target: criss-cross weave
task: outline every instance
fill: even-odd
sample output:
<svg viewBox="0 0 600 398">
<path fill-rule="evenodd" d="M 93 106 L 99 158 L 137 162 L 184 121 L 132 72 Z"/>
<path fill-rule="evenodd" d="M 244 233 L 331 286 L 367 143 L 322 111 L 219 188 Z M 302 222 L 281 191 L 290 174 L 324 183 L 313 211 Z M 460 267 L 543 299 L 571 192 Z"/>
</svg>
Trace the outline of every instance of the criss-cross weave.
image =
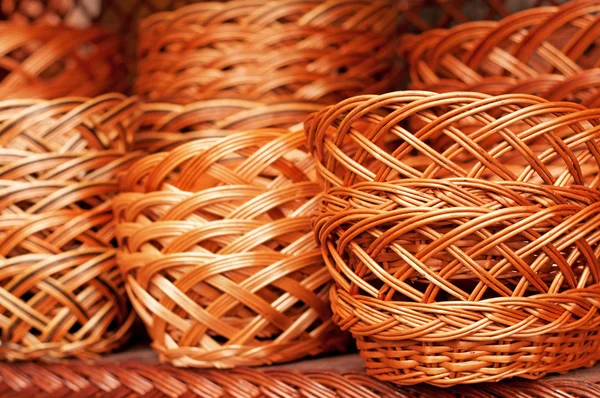
<svg viewBox="0 0 600 398">
<path fill-rule="evenodd" d="M 326 264 L 337 285 L 331 292 L 334 320 L 343 329 L 353 333 L 371 376 L 401 384 L 429 383 L 440 386 L 500 380 L 509 377 L 539 378 L 548 372 L 560 372 L 592 364 L 600 358 L 600 322 L 598 297 L 600 293 L 600 195 L 597 190 L 580 186 L 558 187 L 511 181 L 492 182 L 466 178 L 438 180 L 411 178 L 384 182 L 363 182 L 350 187 L 334 187 L 326 194 L 314 229 L 322 247 Z"/>
<path fill-rule="evenodd" d="M 135 144 L 136 148 L 152 153 L 169 150 L 183 143 L 197 139 L 217 138 L 223 136 L 224 132 L 256 129 L 273 128 L 285 129 L 298 124 L 307 118 L 310 114 L 319 110 L 321 106 L 315 104 L 294 102 L 285 102 L 277 104 L 266 104 L 259 102 L 234 99 L 216 99 L 214 100 L 199 101 L 186 105 L 181 105 L 162 103 L 147 103 L 142 105 L 143 115 L 140 121 L 140 132 L 136 135 Z"/>
<path fill-rule="evenodd" d="M 355 97 L 325 108 L 310 117 L 305 124 L 309 147 L 314 156 L 325 187 L 338 186 L 349 186 L 361 181 L 383 182 L 403 178 L 430 178 L 465 177 L 493 181 L 520 181 L 559 186 L 575 184 L 598 188 L 600 165 L 600 112 L 574 103 L 552 102 L 531 95 L 513 94 L 493 97 L 485 94 L 461 92 L 440 94 L 418 91 L 406 91 L 374 96 Z"/>
<path fill-rule="evenodd" d="M 161 359 L 179 366 L 216 367 L 252 366 L 292 360 L 337 349 L 343 339 L 336 335 L 327 298 L 331 280 L 324 266 L 311 229 L 310 217 L 318 204 L 320 188 L 314 181 L 314 164 L 304 149 L 305 139 L 302 131 L 271 128 L 238 132 L 224 131 L 210 138 L 199 139 L 182 144 L 169 152 L 161 152 L 146 157 L 135 164 L 121 181 L 124 192 L 114 202 L 118 225 L 119 261 L 133 305 L 146 325 Z"/>
<path fill-rule="evenodd" d="M 118 192 L 117 176 L 141 156 L 137 153 L 125 154 L 139 111 L 136 101 L 117 94 L 111 94 L 91 99 L 69 98 L 50 101 L 38 100 L 16 100 L 0 102 L 0 336 L 0 358 L 11 360 L 61 358 L 70 356 L 87 357 L 113 349 L 125 341 L 134 318 L 126 299 L 124 283 L 117 266 L 114 245 L 115 226 L 113 222 L 111 198 Z"/>
<path fill-rule="evenodd" d="M 528 10 L 509 16 L 498 22 L 473 22 L 450 29 L 430 31 L 408 41 L 406 57 L 410 72 L 412 88 L 440 91 L 471 90 L 493 94 L 526 92 L 542 96 L 552 95 L 556 85 L 562 85 L 561 99 L 592 103 L 588 97 L 598 95 L 596 79 L 600 58 L 596 31 L 600 17 L 600 0 L 575 0 L 558 7 L 546 7 Z M 588 89 L 583 91 L 583 80 L 591 79 Z"/>
<path fill-rule="evenodd" d="M 181 103 L 212 98 L 237 98 L 275 102 L 292 99 L 332 103 L 352 95 L 387 91 L 395 85 L 398 70 L 395 59 L 394 32 L 397 12 L 392 1 L 306 0 L 278 0 L 274 1 L 237 0 L 217 3 L 209 2 L 187 6 L 176 11 L 156 14 L 142 21 L 138 46 L 138 65 L 135 91 L 148 99 Z"/>
</svg>

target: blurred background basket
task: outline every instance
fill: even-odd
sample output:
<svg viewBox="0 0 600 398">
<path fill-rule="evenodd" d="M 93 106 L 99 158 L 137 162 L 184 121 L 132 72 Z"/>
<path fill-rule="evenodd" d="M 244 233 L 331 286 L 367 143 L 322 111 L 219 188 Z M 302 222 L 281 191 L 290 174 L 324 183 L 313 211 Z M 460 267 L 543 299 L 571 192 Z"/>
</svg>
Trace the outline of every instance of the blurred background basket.
<svg viewBox="0 0 600 398">
<path fill-rule="evenodd" d="M 142 21 L 138 46 L 138 64 L 135 87 L 136 93 L 149 100 L 174 102 L 183 104 L 202 99 L 233 98 L 274 102 L 285 100 L 303 100 L 332 103 L 351 95 L 382 92 L 395 87 L 399 69 L 395 59 L 395 32 L 397 13 L 392 1 L 347 1 L 343 0 L 263 1 L 236 0 L 223 2 L 206 2 L 183 7 L 173 12 L 158 13 Z"/>
<path fill-rule="evenodd" d="M 115 212 L 118 224 L 119 264 L 126 279 L 129 296 L 137 312 L 146 325 L 161 360 L 179 366 L 228 368 L 238 366 L 254 366 L 287 361 L 343 349 L 345 339 L 332 322 L 328 299 L 331 280 L 324 265 L 311 228 L 310 217 L 319 202 L 320 187 L 315 181 L 314 164 L 304 149 L 304 136 L 300 127 L 294 130 L 272 128 L 237 132 L 223 131 L 220 137 L 215 133 L 212 138 L 198 139 L 180 145 L 168 152 L 156 153 L 137 162 L 122 180 L 123 193 L 115 200 Z"/>
<path fill-rule="evenodd" d="M 530 93 L 554 100 L 567 100 L 593 105 L 598 102 L 598 84 L 600 53 L 597 48 L 597 36 L 594 32 L 600 17 L 600 0 L 575 0 L 558 7 L 547 7 L 527 10 L 507 17 L 499 22 L 487 21 L 464 24 L 448 30 L 436 30 L 427 32 L 411 40 L 410 49 L 406 55 L 411 77 L 411 87 L 439 92 L 466 90 L 497 94 L 510 93 Z"/>
<path fill-rule="evenodd" d="M 7 360 L 53 359 L 73 356 L 87 358 L 112 350 L 126 341 L 134 316 L 126 297 L 124 283 L 116 263 L 115 236 L 111 199 L 118 191 L 117 175 L 140 157 L 139 153 L 126 154 L 131 138 L 133 122 L 139 117 L 138 101 L 116 94 L 91 99 L 69 98 L 50 101 L 36 100 L 9 100 L 0 102 L 0 251 L 0 331 L 2 335 L 0 358 Z"/>
<path fill-rule="evenodd" d="M 312 115 L 305 124 L 310 149 L 317 160 L 319 173 L 327 190 L 315 227 L 328 267 L 337 285 L 330 295 L 336 323 L 354 335 L 370 375 L 400 384 L 429 383 L 440 386 L 491 381 L 517 376 L 531 378 L 593 364 L 598 358 L 599 324 L 596 296 L 600 293 L 598 261 L 598 188 L 600 112 L 572 103 L 553 103 L 531 95 L 515 94 L 494 97 L 477 93 L 435 93 L 409 91 L 351 98 Z"/>
<path fill-rule="evenodd" d="M 124 64 L 120 41 L 116 35 L 97 28 L 89 28 L 82 30 L 65 27 L 35 26 L 21 26 L 11 23 L 0 23 L 0 34 L 3 39 L 0 43 L 0 95 L 1 99 L 26 98 L 42 98 L 49 99 L 67 96 L 93 96 L 114 90 L 118 91 L 123 88 Z"/>
</svg>

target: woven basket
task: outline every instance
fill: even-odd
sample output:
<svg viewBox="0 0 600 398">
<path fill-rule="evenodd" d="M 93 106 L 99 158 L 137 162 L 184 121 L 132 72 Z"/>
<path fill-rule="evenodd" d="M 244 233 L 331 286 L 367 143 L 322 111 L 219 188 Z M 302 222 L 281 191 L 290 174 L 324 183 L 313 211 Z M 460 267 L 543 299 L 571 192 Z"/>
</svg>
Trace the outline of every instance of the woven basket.
<svg viewBox="0 0 600 398">
<path fill-rule="evenodd" d="M 403 178 L 477 178 L 489 181 L 518 181 L 557 186 L 580 185 L 597 188 L 600 182 L 600 147 L 598 131 L 600 111 L 567 102 L 553 103 L 532 95 L 510 94 L 494 97 L 484 94 L 467 92 L 438 94 L 420 91 L 407 91 L 374 96 L 355 97 L 325 108 L 310 117 L 305 124 L 310 149 L 317 161 L 317 166 L 325 188 L 336 186 L 350 186 L 358 182 L 369 181 L 383 182 Z"/>
<path fill-rule="evenodd" d="M 425 382 L 440 386 L 498 380 L 514 376 L 537 378 L 548 372 L 559 372 L 593 364 L 600 356 L 596 296 L 600 293 L 598 257 L 598 174 L 600 167 L 600 112 L 572 103 L 555 103 L 522 93 L 494 97 L 477 93 L 435 93 L 412 91 L 358 97 L 324 108 L 304 124 L 327 193 L 315 227 L 327 265 L 338 287 L 330 293 L 335 322 L 355 336 L 370 375 L 404 385 Z"/>
<path fill-rule="evenodd" d="M 220 98 L 235 98 L 268 102 L 279 102 L 283 100 L 303 100 L 332 103 L 352 95 L 387 91 L 394 86 L 399 71 L 395 59 L 394 32 L 397 13 L 392 1 L 308 0 L 261 1 L 251 0 L 236 0 L 224 2 L 209 2 L 187 6 L 176 11 L 156 14 L 142 21 L 138 46 L 139 61 L 135 89 L 138 94 L 152 101 L 165 101 L 185 104 L 197 100 Z"/>
<path fill-rule="evenodd" d="M 134 318 L 126 299 L 124 283 L 116 263 L 116 252 L 113 247 L 115 228 L 112 215 L 111 199 L 118 191 L 117 175 L 139 158 L 139 153 L 125 154 L 139 110 L 136 101 L 116 94 L 111 94 L 93 99 L 69 98 L 50 101 L 36 100 L 16 100 L 0 102 L 0 242 L 0 331 L 1 335 L 0 358 L 10 360 L 50 359 L 73 356 L 85 358 L 111 350 L 125 341 Z"/>
<path fill-rule="evenodd" d="M 336 334 L 327 299 L 331 280 L 324 266 L 311 229 L 310 216 L 318 204 L 320 188 L 315 181 L 314 164 L 304 149 L 304 136 L 301 129 L 264 128 L 257 130 L 214 132 L 212 138 L 197 139 L 180 145 L 169 152 L 156 153 L 137 162 L 122 180 L 123 193 L 115 201 L 120 251 L 119 261 L 133 306 L 146 325 L 161 360 L 180 366 L 215 367 L 253 366 L 287 361 L 342 348 L 345 339 Z"/>
<path fill-rule="evenodd" d="M 598 261 L 600 250 L 600 194 L 596 189 L 574 186 L 566 188 L 519 182 L 488 182 L 478 179 L 461 178 L 445 180 L 409 179 L 377 183 L 359 183 L 349 188 L 333 188 L 325 196 L 321 214 L 316 223 L 316 233 L 322 245 L 327 265 L 338 285 L 330 292 L 335 321 L 342 329 L 351 331 L 366 362 L 368 373 L 380 379 L 401 384 L 429 383 L 438 386 L 495 381 L 511 377 L 538 378 L 549 372 L 562 372 L 584 366 L 592 366 L 600 357 L 600 303 L 600 267 Z"/>
<path fill-rule="evenodd" d="M 548 7 L 524 11 L 510 16 L 499 22 L 475 22 L 458 26 L 452 29 L 431 31 L 410 40 L 405 47 L 413 88 L 439 92 L 444 91 L 467 90 L 496 94 L 525 92 L 555 99 L 567 99 L 592 105 L 596 102 L 599 70 L 600 54 L 596 47 L 596 26 L 600 18 L 600 0 L 575 0 L 559 7 Z"/>
<path fill-rule="evenodd" d="M 1 99 L 24 98 L 44 98 L 49 99 L 67 96 L 93 96 L 114 90 L 119 91 L 122 87 L 121 81 L 124 75 L 123 58 L 120 52 L 120 43 L 116 36 L 100 29 L 92 28 L 81 30 L 62 27 L 21 26 L 11 23 L 0 23 L 0 35 L 3 39 L 0 43 L 0 95 Z"/>
</svg>

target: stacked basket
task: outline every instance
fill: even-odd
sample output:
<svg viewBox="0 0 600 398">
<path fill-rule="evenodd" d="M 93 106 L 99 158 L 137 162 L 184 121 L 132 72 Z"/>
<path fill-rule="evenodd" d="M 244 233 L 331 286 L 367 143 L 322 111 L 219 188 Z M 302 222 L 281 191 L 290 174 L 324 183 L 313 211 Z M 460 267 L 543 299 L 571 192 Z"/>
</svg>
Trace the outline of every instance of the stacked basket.
<svg viewBox="0 0 600 398">
<path fill-rule="evenodd" d="M 339 101 L 351 93 L 388 91 L 396 72 L 392 43 L 396 18 L 392 1 L 304 0 L 269 1 L 239 0 L 195 4 L 170 13 L 159 13 L 141 22 L 139 50 L 140 59 L 135 89 L 146 99 L 180 103 L 146 103 L 135 145 L 151 154 L 133 165 L 121 182 L 122 193 L 116 201 L 115 212 L 118 222 L 119 260 L 131 300 L 147 328 L 162 360 L 181 366 L 218 367 L 251 366 L 287 361 L 344 348 L 345 339 L 332 322 L 328 298 L 331 281 L 316 244 L 310 220 L 319 202 L 320 188 L 316 180 L 315 165 L 307 151 L 301 122 L 323 106 L 318 103 Z"/>
</svg>

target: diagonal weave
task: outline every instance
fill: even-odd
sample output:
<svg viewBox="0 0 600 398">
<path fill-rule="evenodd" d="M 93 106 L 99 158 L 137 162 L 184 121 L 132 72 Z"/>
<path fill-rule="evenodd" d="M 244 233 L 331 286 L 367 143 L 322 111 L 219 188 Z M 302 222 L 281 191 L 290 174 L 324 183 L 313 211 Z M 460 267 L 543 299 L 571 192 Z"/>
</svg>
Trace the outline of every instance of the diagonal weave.
<svg viewBox="0 0 600 398">
<path fill-rule="evenodd" d="M 490 181 L 519 181 L 558 186 L 577 184 L 597 188 L 599 183 L 600 155 L 599 136 L 600 112 L 572 103 L 547 101 L 538 97 L 522 94 L 511 94 L 493 97 L 485 94 L 467 92 L 438 94 L 420 91 L 406 91 L 374 96 L 355 97 L 325 108 L 308 119 L 305 125 L 310 150 L 317 161 L 317 167 L 325 187 L 349 186 L 362 181 L 383 182 L 403 178 L 477 178 Z"/>
<path fill-rule="evenodd" d="M 393 1 L 341 0 L 279 0 L 273 1 L 236 0 L 224 2 L 208 2 L 187 6 L 172 12 L 158 13 L 142 21 L 138 46 L 139 61 L 135 87 L 138 94 L 150 100 L 187 103 L 197 100 L 220 98 L 236 98 L 274 102 L 285 100 L 305 100 L 331 103 L 356 94 L 382 92 L 394 87 L 398 71 L 395 58 L 394 33 L 397 13 Z"/>
<path fill-rule="evenodd" d="M 451 389 L 440 389 L 425 385 L 410 387 L 395 387 L 361 373 L 348 373 L 342 374 L 324 371 L 306 371 L 237 369 L 228 371 L 181 369 L 163 365 L 159 366 L 136 362 L 82 364 L 76 363 L 45 365 L 30 363 L 13 366 L 0 365 L 0 393 L 17 396 L 66 396 L 74 394 L 81 397 L 148 396 L 164 396 L 174 398 L 192 396 L 218 398 L 241 397 L 288 397 L 292 396 L 338 398 L 427 398 L 433 396 L 441 398 L 469 397 L 492 398 L 554 398 L 558 396 L 566 398 L 596 398 L 600 393 L 597 380 L 584 380 L 561 378 L 538 381 L 514 381 L 473 386 L 456 386 Z"/>
<path fill-rule="evenodd" d="M 21 26 L 11 23 L 0 23 L 0 35 L 3 39 L 0 43 L 0 95 L 1 99 L 24 98 L 57 98 L 65 96 L 94 96 L 113 90 L 120 90 L 122 86 L 121 81 L 124 75 L 123 58 L 120 53 L 121 45 L 117 37 L 109 32 L 95 28 L 80 30 L 65 27 Z"/>
<path fill-rule="evenodd" d="M 0 102 L 0 279 L 0 358 L 11 360 L 47 359 L 74 356 L 85 358 L 111 350 L 125 341 L 134 318 L 126 299 L 124 283 L 117 266 L 114 245 L 115 226 L 113 222 L 111 198 L 118 192 L 117 176 L 140 157 L 139 153 L 124 154 L 131 140 L 135 121 L 140 116 L 137 101 L 117 94 L 110 94 L 92 99 L 68 98 L 50 101 L 36 100 L 16 100 Z"/>
<path fill-rule="evenodd" d="M 119 264 L 125 276 L 130 299 L 153 339 L 153 347 L 164 361 L 180 366 L 228 368 L 238 366 L 252 366 L 292 360 L 342 348 L 345 339 L 337 333 L 332 321 L 327 296 L 332 281 L 324 266 L 311 229 L 310 216 L 318 205 L 320 188 L 315 181 L 314 164 L 305 151 L 305 139 L 301 129 L 264 128 L 237 132 L 225 131 L 179 145 L 169 152 L 159 152 L 144 158 L 131 167 L 122 181 L 123 192 L 115 201 L 114 208 L 118 224 Z M 179 118 L 182 127 L 195 119 Z"/>
<path fill-rule="evenodd" d="M 495 381 L 514 376 L 537 379 L 549 372 L 561 372 L 594 364 L 600 357 L 600 318 L 598 314 L 600 289 L 600 195 L 597 190 L 578 186 L 563 188 L 520 182 L 488 182 L 478 179 L 431 180 L 412 178 L 378 183 L 359 183 L 351 187 L 332 188 L 325 196 L 315 230 L 323 249 L 326 264 L 338 287 L 330 292 L 335 323 L 352 333 L 366 363 L 368 373 L 380 379 L 400 384 L 429 383 L 438 386 Z"/>
<path fill-rule="evenodd" d="M 600 16 L 600 0 L 575 0 L 558 7 L 547 7 L 523 11 L 505 18 L 499 22 L 475 22 L 461 25 L 451 29 L 430 31 L 409 40 L 408 50 L 405 54 L 410 71 L 413 88 L 440 91 L 468 90 L 496 94 L 524 92 L 539 95 L 545 98 L 573 100 L 592 106 L 597 103 L 599 66 L 600 56 L 597 47 L 597 27 Z"/>
</svg>

